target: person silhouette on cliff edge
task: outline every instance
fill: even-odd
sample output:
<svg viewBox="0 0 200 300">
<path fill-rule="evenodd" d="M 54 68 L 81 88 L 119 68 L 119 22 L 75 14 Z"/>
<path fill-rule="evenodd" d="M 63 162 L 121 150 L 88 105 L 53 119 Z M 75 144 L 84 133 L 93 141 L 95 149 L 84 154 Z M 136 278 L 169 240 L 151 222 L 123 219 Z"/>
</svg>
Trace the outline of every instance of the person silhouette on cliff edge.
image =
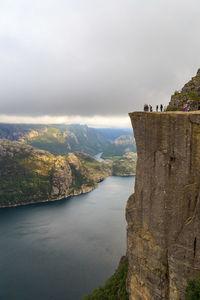
<svg viewBox="0 0 200 300">
<path fill-rule="evenodd" d="M 158 105 L 156 105 L 156 112 L 158 112 Z"/>
<path fill-rule="evenodd" d="M 161 113 L 163 110 L 163 105 L 161 103 L 160 108 Z"/>
</svg>

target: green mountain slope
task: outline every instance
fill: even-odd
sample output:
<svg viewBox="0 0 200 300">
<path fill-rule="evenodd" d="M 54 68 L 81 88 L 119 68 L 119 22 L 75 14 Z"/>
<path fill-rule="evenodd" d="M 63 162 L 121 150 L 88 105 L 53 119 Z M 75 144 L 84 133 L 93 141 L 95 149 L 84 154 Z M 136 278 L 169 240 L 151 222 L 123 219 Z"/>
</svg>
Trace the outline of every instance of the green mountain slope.
<svg viewBox="0 0 200 300">
<path fill-rule="evenodd" d="M 46 150 L 56 155 L 64 155 L 68 153 L 77 151 L 84 152 L 89 154 L 94 155 L 102 150 L 108 143 L 97 133 L 95 129 L 86 126 L 76 125 L 71 125 L 64 127 L 46 127 L 42 133 L 36 136 L 30 136 L 30 135 L 25 138 L 25 142 L 28 144 L 41 149 Z"/>
<path fill-rule="evenodd" d="M 66 156 L 55 156 L 45 151 L 39 150 L 28 145 L 14 141 L 0 140 L 0 206 L 7 206 L 55 200 L 67 197 L 71 195 L 88 192 L 97 186 L 97 182 L 102 180 L 110 174 L 110 169 L 105 167 L 91 157 L 86 155 L 71 153 Z"/>
<path fill-rule="evenodd" d="M 122 257 L 119 265 L 117 269 L 113 275 L 106 281 L 104 285 L 94 289 L 91 294 L 85 295 L 82 300 L 128 300 L 129 298 L 126 289 L 126 281 L 128 270 L 128 262 L 126 257 Z"/>
<path fill-rule="evenodd" d="M 49 152 L 37 149 L 20 142 L 5 140 L 0 140 L 0 207 L 12 206 L 39 202 L 56 200 L 79 194 L 88 192 L 97 187 L 98 183 L 113 173 L 113 167 L 114 161 L 111 160 L 101 163 L 97 161 L 89 155 L 81 152 L 70 153 L 66 156 L 55 156 Z M 122 175 L 126 175 L 124 169 Z M 130 163 L 135 163 L 130 160 Z M 130 175 L 128 171 L 127 175 Z"/>
<path fill-rule="evenodd" d="M 134 143 L 130 130 L 116 129 L 99 129 L 91 128 L 85 125 L 46 125 L 0 124 L 0 139 L 6 139 L 20 141 L 37 148 L 48 151 L 55 155 L 65 155 L 71 152 L 77 151 L 86 153 L 92 155 L 105 151 L 107 156 L 118 155 L 124 154 L 127 147 L 123 147 L 119 144 L 117 144 L 114 140 L 118 138 L 122 135 L 126 133 L 130 137 L 131 137 Z M 135 151 L 133 146 L 129 145 L 129 151 Z M 112 147 L 109 150 L 109 144 Z"/>
<path fill-rule="evenodd" d="M 192 77 L 192 79 L 187 82 L 180 91 L 175 91 L 174 95 L 171 96 L 171 100 L 167 108 L 168 112 L 169 111 L 183 110 L 183 105 L 187 104 L 189 105 L 191 110 L 200 110 L 200 68 L 197 72 L 196 76 Z"/>
<path fill-rule="evenodd" d="M 113 161 L 112 168 L 112 174 L 116 176 L 127 176 L 136 174 L 136 166 L 137 154 L 132 152 L 131 152 L 124 154 L 122 157 L 114 159 Z"/>
<path fill-rule="evenodd" d="M 129 135 L 124 135 L 117 138 L 112 142 L 105 147 L 102 157 L 106 158 L 108 157 L 117 156 L 121 156 L 126 153 L 131 152 L 136 152 L 136 147 L 135 142 L 133 136 Z"/>
</svg>

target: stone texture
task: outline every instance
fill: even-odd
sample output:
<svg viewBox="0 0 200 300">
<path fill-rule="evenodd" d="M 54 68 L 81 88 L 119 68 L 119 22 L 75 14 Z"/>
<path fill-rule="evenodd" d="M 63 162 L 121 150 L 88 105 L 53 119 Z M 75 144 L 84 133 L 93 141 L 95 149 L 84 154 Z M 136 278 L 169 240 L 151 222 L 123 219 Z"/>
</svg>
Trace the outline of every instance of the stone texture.
<svg viewBox="0 0 200 300">
<path fill-rule="evenodd" d="M 172 110 L 182 110 L 184 104 L 189 104 L 191 110 L 200 110 L 200 68 L 197 72 L 196 76 L 195 76 L 187 83 L 184 86 L 181 90 L 182 91 L 177 91 L 171 96 L 171 100 L 167 109 L 167 110 L 171 111 Z"/>
<path fill-rule="evenodd" d="M 38 149 L 20 142 L 0 139 L 0 207 L 23 205 L 38 202 L 52 201 L 62 199 L 71 196 L 89 192 L 98 186 L 98 182 L 104 180 L 107 176 L 111 175 L 128 176 L 135 172 L 136 158 L 136 154 L 132 153 L 126 154 L 120 159 L 115 159 L 103 162 L 98 162 L 91 156 L 87 154 L 79 152 L 70 153 L 66 156 L 55 156 L 49 152 Z M 118 168 L 114 168 L 117 164 Z"/>
<path fill-rule="evenodd" d="M 135 193 L 128 199 L 126 215 L 128 224 L 127 235 L 127 252 L 129 263 L 129 270 L 127 284 L 130 300 L 153 299 L 184 299 L 184 292 L 188 280 L 196 277 L 200 271 L 200 172 L 200 113 L 190 113 L 176 112 L 156 113 L 136 112 L 130 114 L 136 141 L 138 158 L 136 172 Z"/>
<path fill-rule="evenodd" d="M 68 156 L 55 156 L 46 151 L 40 150 L 20 142 L 5 140 L 0 140 L 0 207 L 23 205 L 38 202 L 52 201 L 62 199 L 70 196 L 88 192 L 95 188 L 98 182 L 106 178 L 111 173 L 110 168 L 104 167 L 104 164 L 98 162 L 89 155 L 77 152 L 78 153 L 69 153 Z"/>
</svg>

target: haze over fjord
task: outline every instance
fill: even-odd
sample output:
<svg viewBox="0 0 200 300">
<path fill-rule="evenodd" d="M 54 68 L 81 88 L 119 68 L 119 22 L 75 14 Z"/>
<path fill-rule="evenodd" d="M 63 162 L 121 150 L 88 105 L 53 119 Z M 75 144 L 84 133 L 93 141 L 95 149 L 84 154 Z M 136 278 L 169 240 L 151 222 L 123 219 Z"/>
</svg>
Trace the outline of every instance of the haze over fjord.
<svg viewBox="0 0 200 300">
<path fill-rule="evenodd" d="M 1 84 L 0 95 L 0 122 L 62 123 L 86 123 L 93 126 L 115 126 L 126 127 L 130 125 L 127 113 L 134 110 L 141 110 L 145 102 L 155 105 L 160 103 L 167 104 L 172 93 L 179 88 L 193 76 L 200 65 L 199 53 L 200 49 L 200 42 L 198 38 L 200 5 L 199 0 L 162 0 L 111 0 L 107 1 L 93 0 L 76 0 L 70 1 L 56 0 L 17 0 L 2 0 L 0 4 L 0 80 Z"/>
</svg>

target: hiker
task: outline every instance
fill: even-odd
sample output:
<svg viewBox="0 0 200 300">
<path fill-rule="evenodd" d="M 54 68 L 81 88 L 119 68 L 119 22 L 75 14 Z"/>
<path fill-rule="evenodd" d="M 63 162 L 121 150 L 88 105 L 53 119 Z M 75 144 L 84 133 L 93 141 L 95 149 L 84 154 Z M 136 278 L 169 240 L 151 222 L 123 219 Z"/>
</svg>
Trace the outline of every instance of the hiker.
<svg viewBox="0 0 200 300">
<path fill-rule="evenodd" d="M 144 111 L 147 112 L 148 112 L 149 108 L 147 104 L 144 104 Z"/>
<path fill-rule="evenodd" d="M 153 111 L 152 107 L 153 106 L 149 105 L 150 111 L 151 113 Z"/>
<path fill-rule="evenodd" d="M 191 109 L 189 105 L 188 104 L 184 104 L 186 105 L 183 105 L 183 111 L 189 112 Z"/>
<path fill-rule="evenodd" d="M 163 110 L 163 105 L 161 103 L 160 108 L 161 113 Z"/>
<path fill-rule="evenodd" d="M 156 112 L 158 112 L 158 105 L 156 105 Z"/>
<path fill-rule="evenodd" d="M 183 110 L 184 112 L 187 111 L 187 104 L 184 104 L 183 106 Z"/>
</svg>

